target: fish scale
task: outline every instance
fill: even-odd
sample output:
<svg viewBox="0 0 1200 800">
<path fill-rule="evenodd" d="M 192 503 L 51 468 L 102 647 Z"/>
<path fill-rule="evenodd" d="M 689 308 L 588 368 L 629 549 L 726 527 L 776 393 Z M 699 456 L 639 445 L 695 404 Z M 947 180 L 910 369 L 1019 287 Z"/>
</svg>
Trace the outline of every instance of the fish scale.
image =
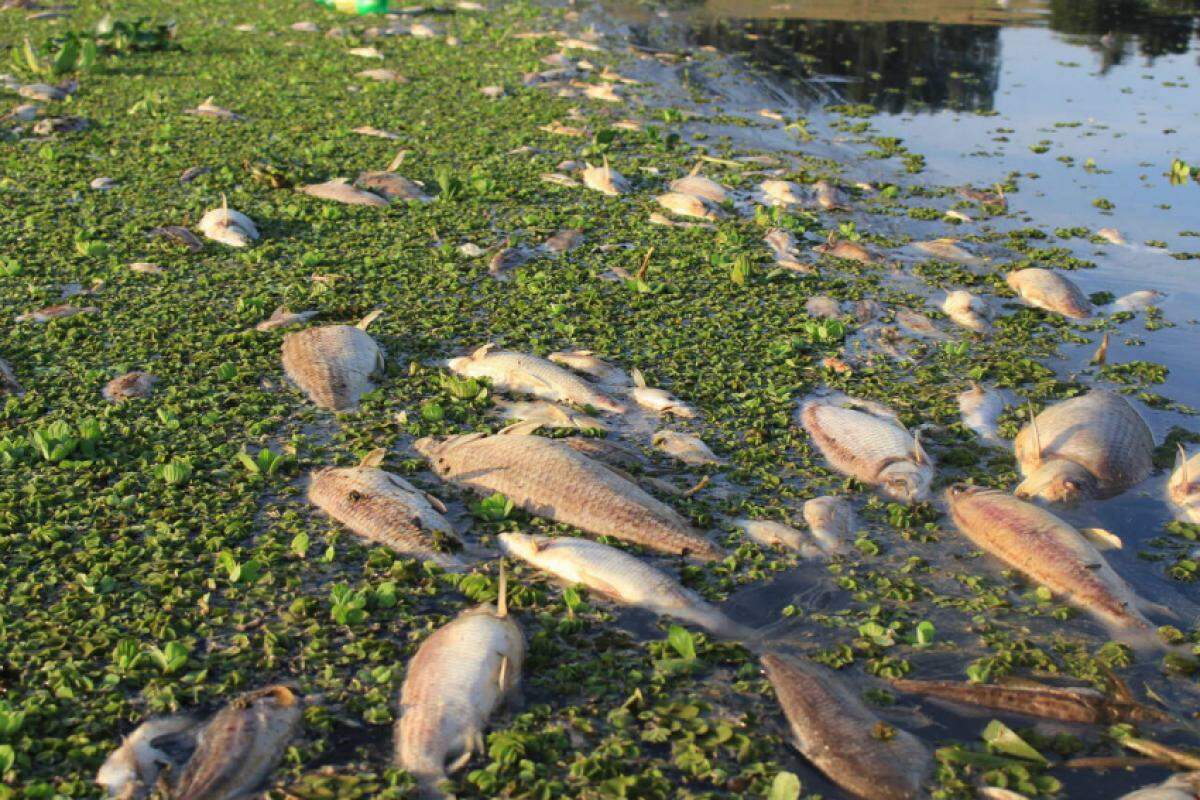
<svg viewBox="0 0 1200 800">
<path fill-rule="evenodd" d="M 357 406 L 360 396 L 374 388 L 371 376 L 382 370 L 384 357 L 381 349 L 372 337 L 359 328 L 345 325 L 332 325 L 295 332 L 285 335 L 282 345 L 282 362 L 287 375 L 317 406 L 334 411 L 347 410 Z"/>
<path fill-rule="evenodd" d="M 917 459 L 918 446 L 916 440 L 896 422 L 863 411 L 817 402 L 811 402 L 804 405 L 801 412 L 801 422 L 821 451 L 835 469 L 870 485 L 882 485 L 886 479 L 885 472 L 894 464 L 905 462 L 926 467 L 925 472 L 931 475 L 932 470 Z"/>
<path fill-rule="evenodd" d="M 528 512 L 596 534 L 608 536 L 672 554 L 684 554 L 711 561 L 723 556 L 723 552 L 696 531 L 673 509 L 654 498 L 633 483 L 564 444 L 543 437 L 512 434 L 485 436 L 474 434 L 437 441 L 428 439 L 416 443 L 417 450 L 428 457 L 435 472 L 443 479 L 483 493 L 499 492 Z"/>
<path fill-rule="evenodd" d="M 494 387 L 502 391 L 531 395 L 545 400 L 570 403 L 583 406 L 588 405 L 603 411 L 622 413 L 625 409 L 605 393 L 568 370 L 548 360 L 527 354 L 508 351 L 492 351 L 481 348 L 470 356 L 452 359 L 447 363 L 451 370 L 465 377 L 490 379 Z"/>
<path fill-rule="evenodd" d="M 1092 313 L 1091 304 L 1075 284 L 1057 273 L 1042 268 L 1029 268 L 1010 272 L 1006 277 L 1006 282 L 1027 304 L 1072 318 L 1080 319 L 1090 317 Z"/>
</svg>

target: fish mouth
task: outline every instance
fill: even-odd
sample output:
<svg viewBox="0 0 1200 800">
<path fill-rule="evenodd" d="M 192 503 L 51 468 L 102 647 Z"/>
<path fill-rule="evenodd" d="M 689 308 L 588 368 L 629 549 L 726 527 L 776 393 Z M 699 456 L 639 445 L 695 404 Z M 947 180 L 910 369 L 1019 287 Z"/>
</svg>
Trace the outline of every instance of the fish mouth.
<svg viewBox="0 0 1200 800">
<path fill-rule="evenodd" d="M 984 490 L 982 487 L 960 482 L 953 484 L 947 488 L 945 495 L 948 501 L 952 501 L 955 499 L 972 495 Z"/>
</svg>

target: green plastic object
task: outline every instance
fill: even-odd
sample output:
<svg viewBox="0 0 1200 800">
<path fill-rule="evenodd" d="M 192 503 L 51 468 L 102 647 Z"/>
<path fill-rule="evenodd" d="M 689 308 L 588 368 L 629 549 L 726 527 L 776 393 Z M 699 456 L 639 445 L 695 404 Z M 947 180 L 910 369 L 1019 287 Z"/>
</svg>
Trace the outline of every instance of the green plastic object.
<svg viewBox="0 0 1200 800">
<path fill-rule="evenodd" d="M 362 15 L 387 13 L 389 9 L 389 0 L 317 0 L 318 4 L 337 11 L 350 14 Z"/>
</svg>

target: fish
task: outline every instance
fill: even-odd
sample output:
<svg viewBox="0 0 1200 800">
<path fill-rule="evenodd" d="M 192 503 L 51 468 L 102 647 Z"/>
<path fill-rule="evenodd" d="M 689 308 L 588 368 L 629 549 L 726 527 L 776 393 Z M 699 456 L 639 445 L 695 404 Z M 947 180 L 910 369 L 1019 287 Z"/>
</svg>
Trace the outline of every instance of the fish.
<svg viewBox="0 0 1200 800">
<path fill-rule="evenodd" d="M 133 371 L 112 379 L 106 383 L 101 392 L 104 399 L 112 403 L 120 403 L 133 398 L 143 398 L 149 396 L 157 379 L 148 372 L 140 371 Z"/>
<path fill-rule="evenodd" d="M 932 320 L 925 315 L 907 308 L 898 308 L 895 313 L 895 321 L 910 334 L 926 338 L 943 339 L 948 338 L 946 334 L 940 330 Z"/>
<path fill-rule="evenodd" d="M 255 331 L 266 332 L 289 327 L 303 323 L 316 316 L 319 312 L 315 311 L 291 312 L 286 306 L 279 306 L 273 312 L 270 317 L 256 324 Z"/>
<path fill-rule="evenodd" d="M 856 320 L 861 324 L 866 324 L 881 316 L 884 312 L 883 306 L 873 299 L 865 298 L 855 302 L 853 309 L 853 314 Z"/>
<path fill-rule="evenodd" d="M 61 133 L 65 134 L 78 132 L 89 128 L 91 124 L 86 118 L 72 115 L 67 115 L 42 119 L 35 123 L 32 129 L 33 134 L 37 136 L 48 136 Z"/>
<path fill-rule="evenodd" d="M 1003 398 L 999 393 L 985 388 L 976 382 L 971 387 L 957 395 L 956 399 L 964 426 L 975 433 L 983 440 L 994 443 L 1002 442 L 998 430 L 998 419 L 1005 406 Z"/>
<path fill-rule="evenodd" d="M 812 185 L 813 195 L 818 206 L 825 210 L 845 210 L 847 206 L 846 200 L 841 190 L 829 182 L 823 179 L 817 181 Z"/>
<path fill-rule="evenodd" d="M 1106 499 L 1117 495 L 1146 479 L 1153 470 L 1154 437 L 1144 420 L 1122 395 L 1108 390 L 1092 390 L 1086 394 L 1057 403 L 1043 410 L 1020 431 L 1014 443 L 1015 454 L 1024 479 L 1015 492 L 1019 497 L 1068 504 L 1084 499 Z"/>
<path fill-rule="evenodd" d="M 951 681 L 930 681 L 903 679 L 894 679 L 890 682 L 898 691 L 1002 711 L 1072 723 L 1093 724 L 1113 724 L 1125 722 L 1167 721 L 1169 716 L 1155 709 L 1130 701 L 1109 698 L 1104 694 L 1090 687 L 1058 687 L 1029 682 L 1002 684 L 980 684 Z"/>
<path fill-rule="evenodd" d="M 198 726 L 196 719 L 185 716 L 170 716 L 147 720 L 124 738 L 120 746 L 110 754 L 97 772 L 94 782 L 105 790 L 109 798 L 124 800 L 139 800 L 148 796 L 155 786 L 162 766 L 171 766 L 174 760 L 163 750 L 155 746 L 156 740 L 184 735 Z"/>
<path fill-rule="evenodd" d="M 890 499 L 909 504 L 920 502 L 927 499 L 935 468 L 917 439 L 894 418 L 874 412 L 816 400 L 804 403 L 800 412 L 800 423 L 813 439 L 818 448 L 836 470 L 877 488 Z"/>
<path fill-rule="evenodd" d="M 171 800 L 235 800 L 246 796 L 266 779 L 282 758 L 286 748 L 301 726 L 302 702 L 288 687 L 277 685 L 247 693 L 237 698 L 211 718 L 198 735 L 196 749 L 183 768 L 170 793 Z"/>
<path fill-rule="evenodd" d="M 634 483 L 557 440 L 521 433 L 529 427 L 518 426 L 495 435 L 473 434 L 419 440 L 413 445 L 440 478 L 482 494 L 501 493 L 516 505 L 530 513 L 573 526 L 594 535 L 609 536 L 670 554 L 686 554 L 702 560 L 715 560 L 725 555 L 670 507 L 649 495 Z"/>
<path fill-rule="evenodd" d="M 582 585 L 621 605 L 636 607 L 697 626 L 720 638 L 745 640 L 754 636 L 749 629 L 735 622 L 696 593 L 684 587 L 674 578 L 634 556 L 614 547 L 582 538 L 529 535 L 517 532 L 505 532 L 498 535 L 499 543 L 505 552 L 557 577 L 571 585 Z"/>
<path fill-rule="evenodd" d="M 777 205 L 792 205 L 804 203 L 805 191 L 799 184 L 784 180 L 770 179 L 760 183 L 759 189 L 770 204 Z"/>
<path fill-rule="evenodd" d="M 350 410 L 357 406 L 360 397 L 374 388 L 371 378 L 385 368 L 384 353 L 375 340 L 364 329 L 375 318 L 373 313 L 356 326 L 334 325 L 306 329 L 285 335 L 282 344 L 282 361 L 287 376 L 319 407 L 335 411 Z"/>
<path fill-rule="evenodd" d="M 407 83 L 407 78 L 398 72 L 394 70 L 386 68 L 373 68 L 358 72 L 355 76 L 384 83 Z"/>
<path fill-rule="evenodd" d="M 676 398 L 665 390 L 648 386 L 644 377 L 639 369 L 635 368 L 630 372 L 634 385 L 632 396 L 636 403 L 643 408 L 661 414 L 670 414 L 677 417 L 686 418 L 693 418 L 697 415 L 694 409 Z"/>
<path fill-rule="evenodd" d="M 539 130 L 556 135 L 568 136 L 578 138 L 586 137 L 589 133 L 586 128 L 575 126 L 570 126 L 557 120 L 545 125 L 539 126 Z"/>
<path fill-rule="evenodd" d="M 715 204 L 723 204 L 728 198 L 728 191 L 723 185 L 696 172 L 685 177 L 672 180 L 668 187 L 672 193 L 680 193 L 701 198 Z"/>
<path fill-rule="evenodd" d="M 986 263 L 983 259 L 971 253 L 959 245 L 957 239 L 949 238 L 941 238 L 933 240 L 913 242 L 910 246 L 923 253 L 944 261 L 960 263 L 971 266 L 979 266 Z"/>
<path fill-rule="evenodd" d="M 625 407 L 600 389 L 551 361 L 529 354 L 495 349 L 495 344 L 489 343 L 477 349 L 467 356 L 449 359 L 446 364 L 451 371 L 464 377 L 489 379 L 493 387 L 502 391 L 527 395 L 555 402 L 563 402 L 581 406 L 589 406 L 607 413 L 624 413 Z"/>
<path fill-rule="evenodd" d="M 118 185 L 116 180 L 109 177 L 98 177 L 89 182 L 89 187 L 94 190 L 105 191 L 111 190 Z"/>
<path fill-rule="evenodd" d="M 55 319 L 71 317 L 82 314 L 94 314 L 99 312 L 99 308 L 93 306 L 79 307 L 68 304 L 59 304 L 19 315 L 15 318 L 15 322 L 26 322 L 45 323 Z"/>
<path fill-rule="evenodd" d="M 1141 290 L 1124 295 L 1113 302 L 1112 310 L 1116 312 L 1136 312 L 1143 311 L 1157 304 L 1160 299 L 1166 297 L 1165 293 L 1154 290 Z"/>
<path fill-rule="evenodd" d="M 631 382 L 630 376 L 622 370 L 597 357 L 592 350 L 555 351 L 547 356 L 549 360 L 560 365 L 588 375 L 603 384 L 628 386 Z"/>
<path fill-rule="evenodd" d="M 386 207 L 390 204 L 387 199 L 375 193 L 358 188 L 350 184 L 343 179 L 338 179 L 321 183 L 307 185 L 299 187 L 299 191 L 309 196 L 351 205 L 361 205 L 377 207 Z"/>
<path fill-rule="evenodd" d="M 1094 545 L 1073 527 L 1045 509 L 1000 491 L 955 483 L 945 494 L 951 517 L 957 528 L 975 545 L 1100 621 L 1115 637 L 1138 650 L 1149 650 L 1158 646 L 1155 628 L 1138 609 L 1144 603 L 1107 563 Z"/>
<path fill-rule="evenodd" d="M 150 262 L 133 262 L 127 265 L 131 271 L 143 274 L 160 274 L 166 271 L 160 265 Z"/>
<path fill-rule="evenodd" d="M 351 132 L 362 135 L 376 138 L 380 138 L 390 140 L 398 140 L 402 138 L 399 134 L 389 131 L 371 126 L 360 126 L 351 130 Z"/>
<path fill-rule="evenodd" d="M 501 705 L 519 698 L 521 674 L 525 655 L 525 638 L 520 626 L 508 613 L 506 596 L 506 582 L 502 571 L 497 605 L 485 604 L 467 610 L 426 638 L 409 662 L 399 698 L 399 717 L 394 728 L 394 763 L 415 777 L 426 797 L 451 797 L 437 788 L 448 776 L 464 767 L 473 755 L 485 751 L 484 733 L 493 714 Z"/>
<path fill-rule="evenodd" d="M 1191 772 L 1175 774 L 1163 782 L 1139 789 L 1121 796 L 1118 800 L 1195 800 L 1200 797 L 1200 770 Z"/>
<path fill-rule="evenodd" d="M 712 206 L 710 201 L 695 195 L 672 191 L 658 196 L 654 199 L 660 206 L 671 213 L 681 216 L 712 220 L 720 219 L 722 215 Z"/>
<path fill-rule="evenodd" d="M 608 83 L 588 85 L 584 90 L 584 94 L 589 98 L 614 103 L 621 103 L 625 101 L 623 97 L 617 93 L 613 84 Z"/>
<path fill-rule="evenodd" d="M 991 331 L 992 327 L 989 321 L 993 314 L 985 300 L 965 290 L 954 290 L 947 293 L 940 309 L 956 324 L 973 332 L 984 333 Z"/>
<path fill-rule="evenodd" d="M 856 797 L 866 800 L 913 800 L 926 795 L 921 786 L 933 770 L 933 756 L 923 743 L 910 733 L 888 726 L 872 712 L 852 689 L 826 667 L 794 657 L 768 652 L 760 658 L 789 725 L 798 751 L 833 783 Z"/>
<path fill-rule="evenodd" d="M 584 237 L 582 231 L 575 229 L 564 229 L 558 231 L 545 240 L 540 247 L 557 256 L 568 252 L 583 243 Z"/>
<path fill-rule="evenodd" d="M 660 430 L 652 436 L 651 442 L 657 449 L 690 466 L 720 465 L 725 462 L 716 456 L 700 438 L 692 434 L 671 430 Z"/>
<path fill-rule="evenodd" d="M 544 428 L 555 428 L 572 429 L 584 431 L 591 430 L 608 431 L 608 426 L 602 420 L 583 414 L 563 405 L 542 400 L 533 401 L 503 402 L 497 404 L 503 417 L 513 420 L 531 422 L 538 421 Z"/>
<path fill-rule="evenodd" d="M 847 552 L 847 543 L 853 536 L 858 527 L 857 518 L 850 504 L 842 498 L 831 496 L 822 496 L 805 501 L 802 511 L 803 517 L 819 547 L 825 552 L 831 554 Z"/>
<path fill-rule="evenodd" d="M 969 186 L 958 187 L 957 193 L 963 198 L 980 204 L 991 205 L 1007 206 L 1007 201 L 1002 188 L 998 185 L 992 190 L 982 190 Z"/>
<path fill-rule="evenodd" d="M 168 225 L 151 228 L 147 236 L 163 238 L 182 246 L 193 252 L 197 252 L 203 249 L 203 242 L 188 229 L 177 225 Z"/>
<path fill-rule="evenodd" d="M 816 295 L 809 298 L 805 304 L 805 310 L 808 315 L 815 318 L 835 319 L 842 314 L 841 307 L 839 302 L 825 295 Z"/>
<path fill-rule="evenodd" d="M 463 560 L 446 551 L 461 547 L 461 542 L 451 523 L 437 510 L 424 493 L 402 478 L 379 468 L 384 452 L 376 449 L 356 467 L 346 468 L 325 467 L 312 472 L 307 497 L 311 503 L 364 539 L 387 547 L 400 554 L 435 563 L 447 570 L 460 571 L 467 568 Z"/>
<path fill-rule="evenodd" d="M 510 248 L 507 244 L 501 246 L 492 256 L 488 264 L 488 275 L 497 280 L 505 281 L 510 279 L 508 273 L 528 262 L 534 256 L 527 248 L 519 246 Z"/>
<path fill-rule="evenodd" d="M 225 121 L 233 121 L 244 120 L 243 116 L 228 109 L 220 106 L 214 103 L 214 98 L 210 96 L 201 103 L 196 108 L 190 109 L 186 109 L 184 113 L 195 116 L 210 118 Z"/>
<path fill-rule="evenodd" d="M 764 241 L 772 251 L 776 261 L 776 266 L 798 272 L 809 273 L 815 271 L 812 266 L 799 261 L 795 238 L 789 231 L 781 228 L 771 228 L 764 237 Z"/>
<path fill-rule="evenodd" d="M 55 102 L 65 100 L 69 93 L 62 88 L 42 83 L 33 83 L 19 86 L 16 91 L 21 98 L 43 102 Z"/>
<path fill-rule="evenodd" d="M 1096 230 L 1096 236 L 1114 245 L 1124 245 L 1128 243 L 1125 238 L 1117 229 L 1107 227 Z"/>
<path fill-rule="evenodd" d="M 602 166 L 594 166 L 587 164 L 581 172 L 582 183 L 588 188 L 609 196 L 618 196 L 629 192 L 632 188 L 630 182 L 620 173 L 609 166 L 607 158 L 605 158 Z"/>
<path fill-rule="evenodd" d="M 254 221 L 244 214 L 229 208 L 224 195 L 222 195 L 222 207 L 206 212 L 196 226 L 204 236 L 212 240 L 233 247 L 244 247 L 261 237 Z"/>
<path fill-rule="evenodd" d="M 24 390 L 22 386 L 16 377 L 11 365 L 4 359 L 0 357 L 0 396 L 8 395 L 23 396 Z"/>
<path fill-rule="evenodd" d="M 1092 313 L 1091 304 L 1075 284 L 1062 276 L 1049 270 L 1037 268 L 1029 268 L 1009 272 L 1005 280 L 1024 302 L 1034 307 L 1060 314 L 1069 318 L 1082 319 L 1090 317 Z"/>
<path fill-rule="evenodd" d="M 798 552 L 804 558 L 817 558 L 825 552 L 803 532 L 789 525 L 769 520 L 738 519 L 731 522 L 754 541 L 764 546 L 785 548 Z"/>
<path fill-rule="evenodd" d="M 866 264 L 875 264 L 878 260 L 866 248 L 856 243 L 831 237 L 831 240 L 824 244 L 815 246 L 813 250 L 819 254 L 835 258 L 860 262 Z"/>
<path fill-rule="evenodd" d="M 390 202 L 398 200 L 428 202 L 433 198 L 426 194 L 420 185 L 397 173 L 388 171 L 367 171 L 359 174 L 354 183 L 355 187 L 379 196 Z"/>
<path fill-rule="evenodd" d="M 500 85 L 488 85 L 480 88 L 480 93 L 492 99 L 497 99 L 505 96 L 506 92 L 504 86 Z"/>
<path fill-rule="evenodd" d="M 373 46 L 357 47 L 348 49 L 346 53 L 358 57 L 383 60 L 384 56 L 383 53 Z"/>
<path fill-rule="evenodd" d="M 567 188 L 575 188 L 581 185 L 577 180 L 565 174 L 554 172 L 549 173 L 542 173 L 539 177 L 544 182 Z"/>
<path fill-rule="evenodd" d="M 1200 451 L 1189 458 L 1181 444 L 1177 454 L 1176 463 L 1168 482 L 1168 499 L 1176 510 L 1178 519 L 1200 525 Z"/>
</svg>

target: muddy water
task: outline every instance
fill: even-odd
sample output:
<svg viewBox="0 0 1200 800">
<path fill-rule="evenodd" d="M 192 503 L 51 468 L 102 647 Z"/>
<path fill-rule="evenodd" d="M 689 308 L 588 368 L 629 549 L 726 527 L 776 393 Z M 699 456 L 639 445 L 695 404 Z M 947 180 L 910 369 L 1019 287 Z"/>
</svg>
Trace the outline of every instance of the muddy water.
<svg viewBox="0 0 1200 800">
<path fill-rule="evenodd" d="M 655 88 L 649 102 L 692 110 L 700 116 L 687 128 L 740 149 L 775 150 L 784 165 L 794 150 L 835 159 L 846 167 L 845 180 L 885 180 L 924 186 L 990 185 L 1014 176 L 1019 191 L 1008 196 L 1012 217 L 950 228 L 943 222 L 891 222 L 863 216 L 859 228 L 930 238 L 1036 226 L 1052 234 L 1043 246 L 1065 247 L 1097 268 L 1071 273 L 1086 293 L 1156 289 L 1168 295 L 1158 303 L 1171 326 L 1149 331 L 1144 314 L 1120 324 L 1111 337 L 1110 363 L 1143 360 L 1166 365 L 1170 375 L 1151 390 L 1187 407 L 1200 405 L 1200 183 L 1173 184 L 1168 175 L 1174 158 L 1200 165 L 1200 2 L 1159 3 L 1064 0 L 770 0 L 710 0 L 697 3 L 606 3 L 613 16 L 600 19 L 640 47 L 692 56 L 677 67 L 643 59 L 637 76 Z M 1123 536 L 1125 549 L 1105 554 L 1117 570 L 1149 599 L 1183 610 L 1182 626 L 1192 625 L 1200 595 L 1194 585 L 1165 580 L 1161 563 L 1140 558 L 1171 516 L 1162 499 L 1166 475 L 1159 473 L 1133 492 L 1062 514 L 1079 525 L 1105 527 Z M 728 611 L 748 624 L 771 624 L 782 604 L 801 597 L 809 615 L 845 607 L 850 599 L 833 588 L 820 565 L 807 565 L 767 586 L 753 587 L 730 600 Z M 870 134 L 894 137 L 927 160 L 924 172 L 907 177 L 887 163 L 863 158 L 860 138 L 838 130 L 828 105 L 871 104 Z M 988 718 L 923 703 L 912 715 L 893 719 L 934 743 L 975 739 Z M 1144 768 L 1103 774 L 1054 770 L 1070 797 L 1113 797 L 1162 777 L 1162 770 Z M 1194 686 L 1142 666 L 1133 676 L 1175 703 L 1194 708 Z M 979 653 L 965 640 L 960 657 L 913 658 L 918 677 L 960 678 L 965 662 Z M 1175 426 L 1200 432 L 1200 417 L 1135 403 L 1160 440 Z M 1083 373 L 1099 334 L 1087 344 L 1066 344 L 1052 368 L 1097 384 L 1095 374 Z M 1119 230 L 1129 243 L 1114 246 L 1054 232 L 1076 227 Z M 805 122 L 812 141 L 802 141 L 760 114 L 764 108 Z M 799 640 L 819 638 L 821 627 L 799 623 L 780 632 Z M 714 111 L 744 118 L 748 126 L 707 121 Z M 806 786 L 828 790 L 811 771 L 797 763 Z M 988 573 L 987 560 L 951 566 Z M 1176 732 L 1163 737 L 1195 746 L 1194 737 Z M 1098 731 L 1075 727 L 1071 731 L 1093 742 Z M 1055 624 L 1048 621 L 1032 628 L 1045 637 Z"/>
</svg>

